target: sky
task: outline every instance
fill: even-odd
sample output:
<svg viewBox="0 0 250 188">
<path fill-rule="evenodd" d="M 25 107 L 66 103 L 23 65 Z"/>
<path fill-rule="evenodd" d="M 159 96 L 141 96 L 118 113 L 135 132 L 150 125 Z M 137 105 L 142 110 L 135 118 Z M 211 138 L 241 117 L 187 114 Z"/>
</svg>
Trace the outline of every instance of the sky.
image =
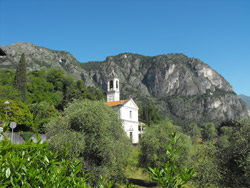
<svg viewBox="0 0 250 188">
<path fill-rule="evenodd" d="M 55 50 L 61 50 L 69 52 L 80 62 L 97 61 L 101 61 L 105 60 L 107 56 L 117 55 L 124 52 L 135 53 L 148 56 L 152 56 L 173 53 L 182 53 L 190 57 L 198 58 L 210 66 L 225 78 L 233 87 L 237 94 L 244 94 L 250 96 L 250 0 L 0 0 L 0 46 L 9 45 L 18 42 L 29 42 L 33 44 Z"/>
</svg>

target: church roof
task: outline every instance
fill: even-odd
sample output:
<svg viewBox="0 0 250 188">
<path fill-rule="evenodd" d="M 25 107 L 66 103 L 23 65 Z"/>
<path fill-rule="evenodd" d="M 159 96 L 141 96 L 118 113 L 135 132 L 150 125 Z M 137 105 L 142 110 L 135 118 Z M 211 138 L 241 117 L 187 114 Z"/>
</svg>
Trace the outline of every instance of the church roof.
<svg viewBox="0 0 250 188">
<path fill-rule="evenodd" d="M 109 106 L 117 106 L 125 103 L 127 101 L 125 100 L 119 100 L 121 101 L 116 101 L 108 102 L 104 103 L 107 104 Z"/>
</svg>

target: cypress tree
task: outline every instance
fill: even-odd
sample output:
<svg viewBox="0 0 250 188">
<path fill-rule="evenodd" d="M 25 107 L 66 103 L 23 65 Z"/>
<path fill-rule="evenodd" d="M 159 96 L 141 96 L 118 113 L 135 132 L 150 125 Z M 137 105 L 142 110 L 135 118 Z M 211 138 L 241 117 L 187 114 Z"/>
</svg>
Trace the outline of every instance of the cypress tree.
<svg viewBox="0 0 250 188">
<path fill-rule="evenodd" d="M 23 102 L 25 102 L 26 98 L 26 90 L 27 86 L 26 81 L 26 66 L 25 55 L 23 54 L 22 53 L 20 61 L 17 66 L 14 80 L 14 88 L 16 88 L 21 94 L 22 103 Z"/>
</svg>

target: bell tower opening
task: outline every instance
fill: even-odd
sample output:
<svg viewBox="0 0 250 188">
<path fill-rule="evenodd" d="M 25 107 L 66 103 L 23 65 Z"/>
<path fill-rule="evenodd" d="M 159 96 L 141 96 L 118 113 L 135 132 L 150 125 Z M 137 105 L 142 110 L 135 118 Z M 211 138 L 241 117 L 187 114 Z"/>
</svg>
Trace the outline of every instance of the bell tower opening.
<svg viewBox="0 0 250 188">
<path fill-rule="evenodd" d="M 120 97 L 119 84 L 119 79 L 117 74 L 115 73 L 113 69 L 112 68 L 112 72 L 108 75 L 107 80 L 107 102 L 120 101 Z"/>
<path fill-rule="evenodd" d="M 110 89 L 113 89 L 113 80 L 111 80 L 110 83 Z"/>
</svg>

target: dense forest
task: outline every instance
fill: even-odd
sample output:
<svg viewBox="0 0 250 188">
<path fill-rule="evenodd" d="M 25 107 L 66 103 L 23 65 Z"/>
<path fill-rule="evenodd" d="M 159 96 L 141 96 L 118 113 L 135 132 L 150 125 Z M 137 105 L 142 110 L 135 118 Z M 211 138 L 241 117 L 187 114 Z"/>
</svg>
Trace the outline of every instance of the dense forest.
<svg viewBox="0 0 250 188">
<path fill-rule="evenodd" d="M 2 168 L 0 176 L 0 187 L 7 187 L 136 187 L 140 179 L 146 187 L 150 185 L 164 187 L 224 187 L 250 187 L 250 149 L 249 144 L 250 120 L 246 119 L 238 121 L 227 120 L 222 122 L 217 126 L 210 122 L 199 125 L 195 123 L 189 123 L 185 126 L 174 125 L 172 120 L 161 117 L 156 106 L 150 105 L 140 107 L 140 118 L 148 124 L 138 146 L 133 146 L 123 130 L 121 123 L 116 114 L 110 107 L 104 104 L 104 95 L 100 90 L 93 88 L 87 88 L 82 80 L 76 80 L 71 76 L 58 69 L 48 69 L 35 70 L 27 73 L 25 67 L 25 56 L 23 55 L 16 70 L 0 69 L 0 113 L 4 132 L 8 131 L 8 124 L 14 120 L 17 124 L 15 131 L 22 132 L 23 135 L 46 134 L 49 141 L 44 143 L 35 143 L 30 140 L 22 144 L 14 145 L 5 138 L 0 143 L 0 164 Z M 11 103 L 8 109 L 4 104 L 7 99 Z"/>
</svg>

